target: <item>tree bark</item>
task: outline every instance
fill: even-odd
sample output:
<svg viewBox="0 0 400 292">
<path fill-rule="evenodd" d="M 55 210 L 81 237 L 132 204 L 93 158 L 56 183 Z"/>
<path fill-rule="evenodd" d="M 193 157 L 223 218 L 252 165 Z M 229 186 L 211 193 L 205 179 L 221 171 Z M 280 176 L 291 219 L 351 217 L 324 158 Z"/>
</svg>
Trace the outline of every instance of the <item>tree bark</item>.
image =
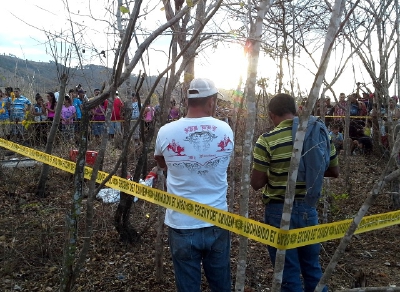
<svg viewBox="0 0 400 292">
<path fill-rule="evenodd" d="M 299 127 L 296 134 L 293 149 L 288 178 L 288 183 L 285 196 L 285 203 L 283 209 L 280 229 L 285 230 L 289 230 L 296 185 L 299 164 L 303 147 L 304 138 L 306 133 L 309 116 L 318 98 L 322 83 L 326 72 L 330 57 L 330 53 L 339 28 L 340 18 L 344 9 L 345 0 L 336 0 L 331 17 L 330 22 L 326 36 L 323 50 L 319 68 L 314 80 L 307 102 L 306 107 L 302 112 L 299 119 Z M 276 257 L 272 287 L 271 291 L 276 292 L 280 291 L 282 281 L 282 277 L 284 268 L 286 251 L 278 249 L 276 253 Z"/>
<path fill-rule="evenodd" d="M 53 146 L 55 141 L 56 135 L 59 128 L 60 118 L 67 84 L 69 77 L 68 73 L 63 73 L 60 79 L 60 87 L 59 98 L 56 107 L 54 118 L 49 132 L 45 149 L 45 153 L 50 154 L 52 153 Z M 46 182 L 48 178 L 49 171 L 51 166 L 47 164 L 43 164 L 37 188 L 36 193 L 39 197 L 46 197 Z"/>
<path fill-rule="evenodd" d="M 66 238 L 64 246 L 63 259 L 63 271 L 61 281 L 60 291 L 64 292 L 68 292 L 73 290 L 77 278 L 79 274 L 84 261 L 82 259 L 76 263 L 75 263 L 78 241 L 78 221 L 81 214 L 83 193 L 84 171 L 83 171 L 85 163 L 89 122 L 89 111 L 82 111 L 81 130 L 81 140 L 74 176 L 74 186 L 75 190 L 72 199 L 71 207 L 69 212 L 66 216 Z M 93 218 L 92 213 L 93 203 L 88 211 L 91 219 Z M 91 220 L 86 228 L 87 231 L 88 226 L 92 227 Z"/>
<path fill-rule="evenodd" d="M 257 68 L 259 59 L 260 47 L 260 43 L 262 34 L 263 20 L 266 13 L 270 8 L 274 0 L 265 0 L 260 2 L 260 4 L 257 8 L 257 15 L 254 21 L 252 20 L 250 24 L 250 32 L 248 40 L 251 42 L 251 49 L 249 50 L 248 61 L 247 78 L 244 93 L 244 97 L 247 102 L 247 107 L 248 113 L 246 121 L 243 149 L 243 154 L 241 176 L 241 187 L 239 201 L 240 210 L 239 211 L 240 215 L 248 218 L 248 206 L 250 187 L 250 173 L 253 142 L 256 112 L 256 95 L 255 91 L 257 74 Z M 244 291 L 245 285 L 245 275 L 247 264 L 247 254 L 248 238 L 243 236 L 239 236 L 239 252 L 237 262 L 237 270 L 235 286 L 235 291 L 240 292 Z"/>
<path fill-rule="evenodd" d="M 164 226 L 165 208 L 161 206 L 157 206 L 157 211 L 158 219 L 156 228 L 157 234 L 155 245 L 155 277 L 157 282 L 161 282 L 163 279 L 163 255 L 164 239 L 163 241 L 164 235 Z M 165 177 L 162 169 L 158 168 L 157 173 L 157 188 L 165 192 Z"/>
</svg>

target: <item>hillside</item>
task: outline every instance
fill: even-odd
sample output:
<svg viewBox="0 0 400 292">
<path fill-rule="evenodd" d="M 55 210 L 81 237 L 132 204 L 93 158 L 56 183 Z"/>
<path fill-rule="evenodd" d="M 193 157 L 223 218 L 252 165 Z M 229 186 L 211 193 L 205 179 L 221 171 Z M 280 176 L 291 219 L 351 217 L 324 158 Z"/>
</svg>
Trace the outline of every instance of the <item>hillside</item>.
<svg viewBox="0 0 400 292">
<path fill-rule="evenodd" d="M 57 70 L 55 63 L 53 61 L 47 62 L 40 62 L 25 60 L 12 56 L 0 55 L 0 88 L 3 89 L 8 86 L 21 88 L 27 97 L 37 92 L 55 91 L 58 87 Z M 97 87 L 101 88 L 103 82 L 108 82 L 111 73 L 111 69 L 104 66 L 90 64 L 85 66 L 83 70 L 76 68 L 70 70 L 71 75 L 68 88 L 74 87 L 80 83 L 86 89 L 93 89 Z M 155 76 L 150 76 L 144 84 L 145 87 L 152 85 L 156 78 Z M 135 84 L 137 79 L 136 75 L 132 75 L 131 84 Z M 164 84 L 163 78 L 159 84 Z"/>
</svg>

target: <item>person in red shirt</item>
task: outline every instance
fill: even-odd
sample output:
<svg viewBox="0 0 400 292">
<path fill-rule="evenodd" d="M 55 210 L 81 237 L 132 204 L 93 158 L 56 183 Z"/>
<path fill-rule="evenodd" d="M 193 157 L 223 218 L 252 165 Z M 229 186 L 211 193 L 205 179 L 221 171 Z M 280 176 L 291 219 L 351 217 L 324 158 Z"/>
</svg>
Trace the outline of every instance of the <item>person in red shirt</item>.
<svg viewBox="0 0 400 292">
<path fill-rule="evenodd" d="M 121 122 L 121 114 L 123 106 L 123 102 L 121 100 L 118 95 L 118 91 L 116 91 L 116 95 L 114 99 L 112 112 L 111 117 L 110 126 L 109 124 L 108 130 L 109 138 L 114 138 L 115 134 L 123 135 L 122 134 L 121 125 L 120 120 Z M 108 102 L 110 101 L 106 100 L 104 106 L 105 104 L 105 110 L 107 110 Z"/>
</svg>

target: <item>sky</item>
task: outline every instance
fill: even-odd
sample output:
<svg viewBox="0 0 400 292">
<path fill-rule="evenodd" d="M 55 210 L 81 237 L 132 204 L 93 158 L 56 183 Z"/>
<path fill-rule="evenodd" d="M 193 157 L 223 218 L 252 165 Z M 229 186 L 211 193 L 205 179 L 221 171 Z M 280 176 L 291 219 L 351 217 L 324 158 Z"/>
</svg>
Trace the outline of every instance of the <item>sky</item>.
<svg viewBox="0 0 400 292">
<path fill-rule="evenodd" d="M 59 32 L 69 29 L 68 15 L 62 0 L 38 0 L 34 1 L 28 0 L 11 0 L 2 4 L 2 22 L 10 25 L 0 25 L 0 54 L 11 54 L 21 58 L 36 61 L 46 61 L 53 60 L 52 56 L 46 52 L 46 35 L 43 31 Z M 241 75 L 245 83 L 246 77 L 247 64 L 242 43 L 231 44 L 218 44 L 217 48 L 209 49 L 197 57 L 195 71 L 197 77 L 205 77 L 214 80 L 218 87 L 226 89 L 236 89 Z M 82 37 L 96 44 L 97 49 L 109 51 L 114 41 L 106 36 L 113 30 L 107 23 L 107 12 L 101 3 L 108 0 L 69 0 L 70 11 L 78 15 L 86 15 L 91 12 L 100 21 L 94 21 L 89 18 L 72 17 L 74 21 L 81 21 L 91 28 L 76 34 L 78 38 Z M 151 57 L 147 65 L 148 75 L 155 75 L 165 67 L 170 36 L 158 38 L 148 51 Z M 350 66 L 346 73 L 333 87 L 337 95 L 341 92 L 350 93 L 354 90 L 356 81 L 363 82 L 368 82 L 368 76 L 357 69 L 355 71 L 358 76 L 354 76 L 353 71 Z M 314 66 L 302 60 L 296 60 L 302 62 L 302 66 L 296 66 L 296 78 L 304 93 L 311 87 L 314 78 L 306 68 L 316 71 Z M 266 57 L 261 56 L 259 66 L 258 77 L 267 77 L 274 81 L 277 66 Z M 146 18 L 146 25 L 161 23 L 165 20 L 164 11 L 149 5 L 152 10 Z M 86 56 L 92 56 L 83 62 L 98 63 L 101 59 L 104 65 L 112 66 L 98 56 L 93 57 L 93 52 L 87 52 Z M 328 69 L 328 76 L 334 66 L 335 60 L 333 56 Z M 141 68 L 137 67 L 132 73 L 137 74 Z M 113 60 L 113 56 L 107 56 L 106 60 Z M 269 92 L 275 89 L 270 87 Z M 319 60 L 319 56 L 315 58 Z"/>
<path fill-rule="evenodd" d="M 12 0 L 2 4 L 4 10 L 2 23 L 12 23 L 12 29 L 4 25 L 0 26 L 0 54 L 11 54 L 24 59 L 46 62 L 54 58 L 46 52 L 46 35 L 42 30 L 54 32 L 69 29 L 69 24 L 66 20 L 68 16 L 62 0 L 49 1 L 45 0 Z M 196 66 L 196 74 L 200 77 L 205 77 L 216 80 L 217 85 L 224 88 L 236 88 L 240 75 L 246 72 L 245 58 L 242 46 L 229 44 L 229 48 L 221 45 L 219 50 L 211 50 L 199 57 Z M 169 49 L 170 36 L 163 39 L 159 38 L 149 50 L 151 54 L 149 74 L 154 75 L 163 70 L 167 61 L 165 52 Z M 95 43 L 104 44 L 98 48 L 107 50 L 105 35 L 111 29 L 106 23 L 90 21 L 89 17 L 84 19 L 86 25 L 96 28 L 96 30 L 85 32 Z M 89 10 L 88 1 L 73 0 L 69 2 L 71 12 L 85 14 Z M 99 18 L 107 12 L 92 4 L 89 9 Z M 153 14 L 156 19 L 165 19 L 164 12 L 154 9 Z M 131 73 L 138 73 L 141 68 L 138 68 Z M 91 59 L 92 63 L 100 63 L 95 59 Z M 103 65 L 112 66 L 108 64 L 103 61 Z"/>
</svg>

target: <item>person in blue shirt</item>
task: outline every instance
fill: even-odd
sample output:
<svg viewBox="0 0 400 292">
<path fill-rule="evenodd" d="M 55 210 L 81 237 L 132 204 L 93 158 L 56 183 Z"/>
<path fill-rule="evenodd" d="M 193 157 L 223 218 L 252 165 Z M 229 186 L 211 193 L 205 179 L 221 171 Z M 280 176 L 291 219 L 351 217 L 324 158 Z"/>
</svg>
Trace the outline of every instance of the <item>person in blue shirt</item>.
<svg viewBox="0 0 400 292">
<path fill-rule="evenodd" d="M 72 88 L 69 92 L 69 95 L 73 102 L 73 106 L 75 107 L 76 111 L 76 121 L 80 121 L 82 117 L 82 100 L 78 97 L 77 92 L 73 89 Z"/>
<path fill-rule="evenodd" d="M 17 122 L 21 122 L 25 119 L 26 111 L 30 111 L 31 103 L 29 99 L 22 95 L 19 88 L 15 88 L 13 92 L 14 92 L 15 98 L 10 97 L 11 101 L 10 112 L 10 117 L 11 121 Z"/>
<path fill-rule="evenodd" d="M 80 121 L 82 117 L 82 104 L 83 104 L 82 100 L 78 97 L 78 93 L 76 90 L 72 89 L 70 90 L 69 91 L 69 95 L 72 101 L 72 105 L 75 107 L 76 113 L 75 119 L 74 122 L 74 129 L 75 133 L 79 133 L 80 131 Z"/>
<path fill-rule="evenodd" d="M 331 130 L 329 134 L 334 145 L 338 153 L 339 153 L 339 151 L 343 149 L 343 143 L 344 139 L 343 134 L 339 132 L 339 125 L 332 125 L 332 126 Z"/>
<path fill-rule="evenodd" d="M 0 90 L 0 122 L 9 121 L 9 103 L 8 96 Z"/>
<path fill-rule="evenodd" d="M 22 139 L 24 132 L 24 126 L 22 125 L 22 121 L 25 120 L 26 114 L 28 112 L 31 110 L 31 101 L 27 98 L 21 94 L 20 88 L 16 87 L 13 92 L 15 97 L 9 97 L 10 105 L 10 121 L 16 123 L 12 125 L 12 133 L 18 137 Z"/>
<path fill-rule="evenodd" d="M 5 138 L 9 139 L 10 133 L 9 113 L 10 103 L 8 98 L 9 94 L 6 89 L 5 93 L 3 93 L 0 89 L 0 138 Z"/>
</svg>

